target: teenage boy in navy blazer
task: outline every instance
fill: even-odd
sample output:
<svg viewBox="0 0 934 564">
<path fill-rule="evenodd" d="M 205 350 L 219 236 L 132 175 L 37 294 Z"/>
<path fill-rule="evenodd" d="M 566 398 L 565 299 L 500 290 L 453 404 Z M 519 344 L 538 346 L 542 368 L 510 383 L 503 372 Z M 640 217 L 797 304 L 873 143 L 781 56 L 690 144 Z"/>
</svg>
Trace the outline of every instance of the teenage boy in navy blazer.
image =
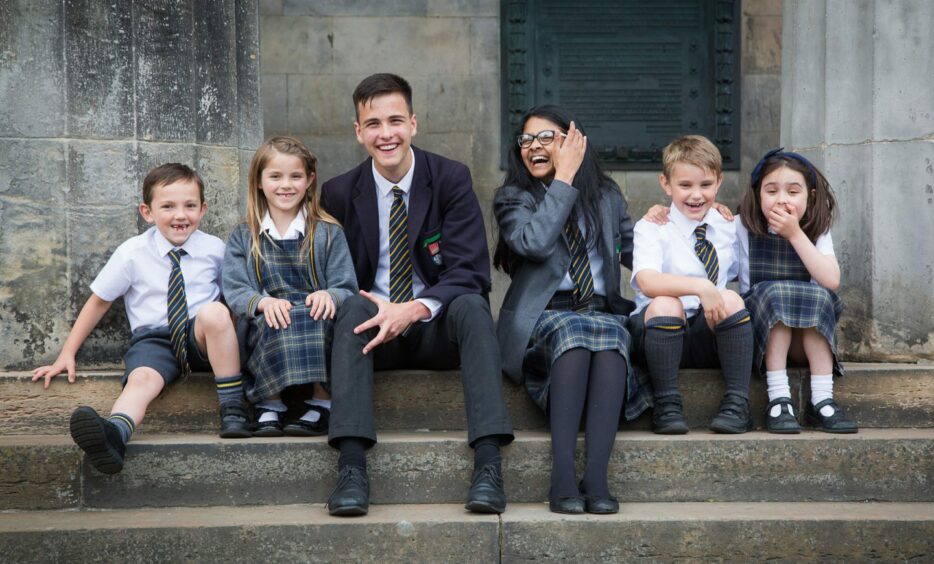
<svg viewBox="0 0 934 564">
<path fill-rule="evenodd" d="M 468 440 L 475 453 L 475 467 L 466 505 L 469 510 L 482 513 L 503 513 L 506 505 L 499 448 L 514 438 L 502 392 L 501 359 L 487 296 L 490 289 L 490 264 L 483 220 L 467 166 L 410 145 L 418 130 L 409 83 L 394 74 L 375 74 L 364 79 L 352 93 L 357 116 L 354 125 L 357 140 L 371 156 L 353 169 L 324 183 L 321 194 L 322 206 L 343 224 L 361 292 L 338 307 L 331 358 L 332 408 L 329 443 L 340 450 L 338 482 L 328 501 L 329 514 L 346 516 L 367 514 L 369 493 L 365 451 L 377 442 L 373 414 L 373 371 L 400 368 L 451 369 L 461 366 L 468 425 Z"/>
</svg>

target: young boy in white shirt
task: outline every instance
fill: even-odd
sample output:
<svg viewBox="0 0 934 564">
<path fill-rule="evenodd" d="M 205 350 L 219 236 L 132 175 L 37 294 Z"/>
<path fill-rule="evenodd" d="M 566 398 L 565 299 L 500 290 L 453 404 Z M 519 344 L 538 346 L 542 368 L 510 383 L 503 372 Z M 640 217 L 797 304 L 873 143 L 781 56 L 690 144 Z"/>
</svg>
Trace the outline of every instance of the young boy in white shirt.
<svg viewBox="0 0 934 564">
<path fill-rule="evenodd" d="M 123 391 L 114 403 L 109 418 L 103 419 L 92 407 L 80 406 L 71 415 L 70 430 L 73 440 L 85 452 L 93 468 L 110 475 L 122 471 L 126 444 L 152 401 L 159 396 L 165 386 L 192 370 L 213 371 L 220 401 L 221 438 L 250 437 L 249 416 L 244 405 L 237 335 L 228 309 L 219 301 L 221 273 L 225 247 L 220 239 L 197 230 L 206 210 L 203 181 L 192 168 L 171 162 L 151 170 L 143 181 L 143 202 L 139 206 L 140 215 L 154 227 L 120 245 L 90 286 L 92 293 L 82 309 L 55 363 L 34 370 L 33 381 L 44 379 L 44 389 L 55 375 L 67 370 L 69 383 L 75 382 L 75 354 L 117 298 L 124 297 L 126 312 L 133 334 L 124 362 Z"/>
<path fill-rule="evenodd" d="M 712 431 L 724 433 L 742 433 L 753 428 L 747 401 L 753 350 L 753 337 L 748 313 L 740 296 L 724 286 L 737 275 L 734 257 L 735 225 L 722 217 L 714 207 L 716 195 L 722 182 L 722 158 L 716 146 L 703 136 L 689 135 L 675 140 L 664 149 L 660 184 L 672 201 L 667 224 L 659 226 L 644 219 L 636 224 L 634 232 L 634 253 L 631 285 L 636 291 L 636 309 L 631 321 L 636 357 L 642 359 L 648 368 L 654 391 L 653 430 L 661 434 L 682 434 L 688 431 L 677 381 L 678 368 L 722 368 L 727 388 L 718 410 L 710 425 Z"/>
</svg>

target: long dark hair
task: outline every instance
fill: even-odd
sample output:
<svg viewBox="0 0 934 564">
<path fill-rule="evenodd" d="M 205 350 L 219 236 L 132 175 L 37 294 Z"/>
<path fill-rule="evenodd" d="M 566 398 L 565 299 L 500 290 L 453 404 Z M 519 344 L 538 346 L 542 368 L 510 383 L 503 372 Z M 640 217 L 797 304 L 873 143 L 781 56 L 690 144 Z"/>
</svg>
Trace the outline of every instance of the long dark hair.
<svg viewBox="0 0 934 564">
<path fill-rule="evenodd" d="M 573 181 L 574 187 L 580 192 L 574 211 L 585 220 L 588 248 L 592 247 L 599 238 L 599 223 L 597 219 L 600 197 L 607 190 L 619 191 L 619 187 L 602 169 L 592 145 L 588 141 L 582 163 Z M 539 180 L 531 175 L 521 157 L 521 149 L 516 141 L 530 118 L 536 117 L 550 121 L 566 132 L 572 120 L 580 132 L 586 136 L 586 131 L 580 122 L 562 108 L 552 105 L 541 105 L 529 109 L 522 117 L 512 138 L 507 140 L 510 146 L 507 167 L 503 184 L 496 192 L 507 186 L 515 186 L 530 192 Z M 501 237 L 497 234 L 497 242 L 493 257 L 493 265 L 509 275 L 513 272 L 514 255 Z"/>
</svg>

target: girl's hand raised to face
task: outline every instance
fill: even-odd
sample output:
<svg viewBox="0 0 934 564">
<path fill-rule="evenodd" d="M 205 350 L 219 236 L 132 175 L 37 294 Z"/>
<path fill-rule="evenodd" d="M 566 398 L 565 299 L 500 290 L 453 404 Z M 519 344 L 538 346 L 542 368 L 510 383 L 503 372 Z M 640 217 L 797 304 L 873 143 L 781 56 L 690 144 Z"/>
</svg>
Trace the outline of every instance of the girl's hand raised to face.
<svg viewBox="0 0 934 564">
<path fill-rule="evenodd" d="M 790 239 L 802 231 L 800 226 L 799 219 L 793 212 L 790 206 L 779 204 L 772 207 L 766 216 L 770 228 L 777 234 L 786 239 Z"/>
<path fill-rule="evenodd" d="M 574 177 L 579 169 L 585 154 L 587 142 L 587 138 L 576 128 L 576 124 L 572 121 L 566 136 L 559 135 L 556 141 L 558 148 L 552 154 L 552 158 L 555 168 L 555 178 L 573 186 Z"/>
</svg>

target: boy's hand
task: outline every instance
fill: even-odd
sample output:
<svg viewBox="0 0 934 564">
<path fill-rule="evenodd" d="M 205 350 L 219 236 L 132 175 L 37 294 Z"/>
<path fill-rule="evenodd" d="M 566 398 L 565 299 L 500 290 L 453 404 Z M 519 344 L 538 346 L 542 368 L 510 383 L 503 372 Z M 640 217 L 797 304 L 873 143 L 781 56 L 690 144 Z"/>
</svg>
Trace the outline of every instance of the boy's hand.
<svg viewBox="0 0 934 564">
<path fill-rule="evenodd" d="M 430 310 L 423 304 L 417 300 L 401 303 L 392 303 L 373 295 L 361 289 L 360 294 L 378 306 L 378 311 L 376 315 L 354 328 L 354 333 L 359 334 L 374 327 L 380 328 L 377 335 L 365 345 L 362 351 L 365 355 L 382 343 L 390 341 L 406 331 L 412 324 L 431 315 Z"/>
<path fill-rule="evenodd" d="M 714 329 L 719 322 L 726 318 L 725 302 L 719 289 L 713 283 L 708 280 L 703 290 L 698 294 L 703 308 L 705 318 L 709 328 Z"/>
<path fill-rule="evenodd" d="M 74 383 L 76 379 L 75 366 L 75 359 L 73 355 L 67 355 L 63 351 L 52 365 L 43 366 L 34 370 L 32 380 L 34 382 L 44 378 L 43 388 L 48 389 L 52 378 L 64 371 L 67 371 L 69 383 Z"/>
<path fill-rule="evenodd" d="M 261 300 L 257 306 L 257 310 L 263 313 L 268 326 L 274 329 L 286 329 L 291 322 L 289 311 L 293 306 L 288 300 L 266 297 Z"/>
<path fill-rule="evenodd" d="M 786 239 L 790 239 L 801 231 L 799 220 L 788 207 L 780 204 L 772 207 L 766 216 L 769 225 L 775 233 Z"/>
<path fill-rule="evenodd" d="M 573 186 L 573 180 L 581 165 L 586 151 L 587 139 L 576 127 L 572 120 L 567 135 L 562 137 L 559 133 L 555 142 L 559 146 L 551 154 L 552 162 L 555 168 L 555 178 Z"/>
<path fill-rule="evenodd" d="M 305 304 L 311 308 L 309 313 L 312 318 L 316 320 L 323 318 L 326 319 L 333 319 L 336 312 L 336 307 L 330 293 L 323 290 L 311 293 L 306 297 Z"/>
</svg>

